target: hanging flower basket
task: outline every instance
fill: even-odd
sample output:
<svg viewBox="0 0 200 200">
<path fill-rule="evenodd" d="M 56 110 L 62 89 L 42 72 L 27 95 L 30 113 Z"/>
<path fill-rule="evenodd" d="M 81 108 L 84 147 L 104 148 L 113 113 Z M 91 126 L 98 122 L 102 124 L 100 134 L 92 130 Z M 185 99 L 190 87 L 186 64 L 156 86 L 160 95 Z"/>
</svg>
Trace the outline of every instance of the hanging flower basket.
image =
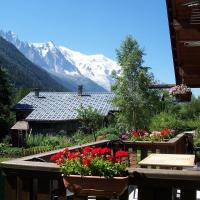
<svg viewBox="0 0 200 200">
<path fill-rule="evenodd" d="M 175 97 L 177 102 L 187 102 L 191 101 L 191 99 L 192 93 L 190 88 L 183 84 L 179 84 L 181 85 L 177 85 L 171 88 L 170 87 L 169 93 L 170 95 Z"/>
<path fill-rule="evenodd" d="M 67 189 L 76 194 L 79 193 L 85 193 L 88 195 L 106 195 L 109 197 L 113 197 L 122 195 L 128 187 L 128 177 L 109 177 L 91 176 L 71 175 L 67 176 L 63 176 L 63 179 L 64 185 Z"/>
</svg>

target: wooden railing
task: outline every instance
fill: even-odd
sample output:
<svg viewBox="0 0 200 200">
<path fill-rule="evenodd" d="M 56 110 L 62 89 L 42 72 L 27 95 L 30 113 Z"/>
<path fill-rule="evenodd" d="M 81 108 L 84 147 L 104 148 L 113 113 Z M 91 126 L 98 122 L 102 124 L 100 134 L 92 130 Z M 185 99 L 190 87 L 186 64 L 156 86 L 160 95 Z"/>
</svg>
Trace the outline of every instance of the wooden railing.
<svg viewBox="0 0 200 200">
<path fill-rule="evenodd" d="M 1 168 L 5 177 L 4 190 L 4 200 L 66 200 L 66 191 L 63 185 L 61 175 L 58 166 L 54 163 L 48 162 L 51 155 L 58 151 L 53 151 L 49 152 L 26 157 L 4 162 L 1 164 Z M 186 199 L 191 200 L 196 199 L 196 192 L 200 187 L 200 172 L 198 171 L 151 169 L 136 168 L 132 166 L 128 169 L 130 180 L 130 188 L 138 188 L 138 200 L 155 200 Z M 185 150 L 186 140 L 184 134 L 181 134 L 169 144 L 160 144 L 156 147 L 148 144 L 143 144 L 139 143 L 134 145 L 126 142 L 112 141 L 106 141 L 108 140 L 83 145 L 86 146 L 90 145 L 93 146 L 108 146 L 118 150 L 119 149 L 128 149 L 132 153 L 135 151 L 140 151 L 140 159 L 144 157 L 149 151 L 153 152 L 180 153 Z M 130 192 L 128 189 L 120 199 L 127 200 Z M 82 148 L 83 146 L 70 147 L 71 150 L 74 149 Z M 170 150 L 174 148 L 174 151 Z"/>
</svg>

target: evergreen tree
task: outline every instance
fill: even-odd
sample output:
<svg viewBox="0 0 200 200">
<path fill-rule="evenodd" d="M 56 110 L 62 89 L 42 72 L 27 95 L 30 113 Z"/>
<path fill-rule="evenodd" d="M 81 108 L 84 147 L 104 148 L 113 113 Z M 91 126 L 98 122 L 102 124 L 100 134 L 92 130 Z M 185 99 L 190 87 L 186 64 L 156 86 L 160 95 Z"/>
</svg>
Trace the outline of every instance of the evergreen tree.
<svg viewBox="0 0 200 200">
<path fill-rule="evenodd" d="M 30 92 L 33 90 L 30 88 L 22 87 L 20 88 L 15 88 L 15 94 L 14 101 L 12 103 L 15 105 L 16 104 Z"/>
<path fill-rule="evenodd" d="M 118 107 L 120 111 L 117 115 L 117 121 L 119 128 L 124 128 L 128 129 L 132 128 L 136 129 L 140 128 L 144 128 L 148 126 L 151 117 L 157 109 L 159 98 L 158 91 L 150 89 L 149 86 L 155 83 L 153 75 L 149 72 L 149 68 L 143 66 L 143 50 L 139 46 L 136 40 L 134 40 L 132 36 L 127 36 L 117 51 L 117 56 L 118 62 L 121 67 L 121 74 L 118 76 L 114 75 L 116 82 L 112 89 L 115 92 L 116 96 L 114 99 L 114 104 Z"/>
<path fill-rule="evenodd" d="M 10 108 L 12 101 L 11 103 L 12 97 L 12 87 L 9 81 L 8 76 L 5 70 L 1 67 L 0 68 L 0 132 L 1 136 L 5 135 L 5 134 L 9 127 L 10 119 Z"/>
</svg>

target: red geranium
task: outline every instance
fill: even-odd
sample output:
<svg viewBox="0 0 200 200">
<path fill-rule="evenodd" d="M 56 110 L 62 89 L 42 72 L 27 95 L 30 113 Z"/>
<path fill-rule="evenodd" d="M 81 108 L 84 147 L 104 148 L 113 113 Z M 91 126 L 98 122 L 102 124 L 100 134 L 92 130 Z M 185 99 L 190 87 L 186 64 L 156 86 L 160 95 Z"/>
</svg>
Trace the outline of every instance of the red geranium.
<svg viewBox="0 0 200 200">
<path fill-rule="evenodd" d="M 82 161 L 83 165 L 88 166 L 90 163 L 90 159 L 85 159 Z"/>
<path fill-rule="evenodd" d="M 92 150 L 93 148 L 89 146 L 87 146 L 83 148 L 82 153 L 84 157 L 88 155 Z"/>
<path fill-rule="evenodd" d="M 137 138 L 138 136 L 139 138 L 139 134 L 135 131 L 131 133 L 133 136 Z"/>
<path fill-rule="evenodd" d="M 86 147 L 82 149 L 81 150 L 81 147 L 79 151 L 70 151 L 67 147 L 66 149 L 62 151 L 57 153 L 51 157 L 51 160 L 56 162 L 61 168 L 61 171 L 66 174 L 72 174 L 89 175 L 108 176 L 112 176 L 121 175 L 125 172 L 124 171 L 128 164 L 127 159 L 128 152 L 126 151 L 120 150 L 115 153 L 115 155 L 112 155 L 113 150 L 107 147 L 98 147 L 94 148 L 90 147 Z"/>
<path fill-rule="evenodd" d="M 59 152 L 55 154 L 50 157 L 50 159 L 51 161 L 55 161 L 59 159 L 63 154 L 62 152 Z"/>
<path fill-rule="evenodd" d="M 91 152 L 92 157 L 93 156 L 97 156 L 101 155 L 101 152 L 102 148 L 100 147 L 96 147 L 98 148 L 93 148 Z"/>
<path fill-rule="evenodd" d="M 76 158 L 80 155 L 80 152 L 71 152 L 70 154 L 69 152 L 68 159 L 70 160 Z"/>
<path fill-rule="evenodd" d="M 105 158 L 108 158 L 106 159 L 114 162 L 116 159 L 114 156 L 110 155 L 109 155 Z"/>
<path fill-rule="evenodd" d="M 117 158 L 122 158 L 120 157 L 128 156 L 128 152 L 126 151 L 120 150 L 116 152 L 115 155 Z"/>
<path fill-rule="evenodd" d="M 102 155 L 111 154 L 111 149 L 107 147 L 105 147 L 101 149 L 101 153 Z"/>
<path fill-rule="evenodd" d="M 163 128 L 160 133 L 161 135 L 165 135 L 170 134 L 170 130 L 167 128 Z"/>
</svg>

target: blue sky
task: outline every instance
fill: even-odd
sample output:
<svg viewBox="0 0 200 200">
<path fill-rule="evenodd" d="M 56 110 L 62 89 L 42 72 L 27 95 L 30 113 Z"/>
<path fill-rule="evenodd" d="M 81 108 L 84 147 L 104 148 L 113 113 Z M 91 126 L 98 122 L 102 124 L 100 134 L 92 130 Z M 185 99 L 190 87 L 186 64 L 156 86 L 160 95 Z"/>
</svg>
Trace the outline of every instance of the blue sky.
<svg viewBox="0 0 200 200">
<path fill-rule="evenodd" d="M 174 74 L 168 24 L 165 0 L 153 0 L 149 1 L 145 0 L 1 0 L 0 3 L 1 10 L 0 15 L 0 29 L 6 31 L 11 30 L 16 33 L 21 40 L 32 42 L 45 42 L 51 40 L 57 45 L 62 45 L 77 51 L 87 54 L 103 54 L 108 57 L 115 60 L 116 56 L 115 49 L 119 47 L 123 39 L 130 34 L 136 39 L 144 50 L 146 54 L 144 58 L 146 65 L 152 68 L 151 70 L 154 74 L 156 79 L 163 83 L 175 83 Z"/>
</svg>

